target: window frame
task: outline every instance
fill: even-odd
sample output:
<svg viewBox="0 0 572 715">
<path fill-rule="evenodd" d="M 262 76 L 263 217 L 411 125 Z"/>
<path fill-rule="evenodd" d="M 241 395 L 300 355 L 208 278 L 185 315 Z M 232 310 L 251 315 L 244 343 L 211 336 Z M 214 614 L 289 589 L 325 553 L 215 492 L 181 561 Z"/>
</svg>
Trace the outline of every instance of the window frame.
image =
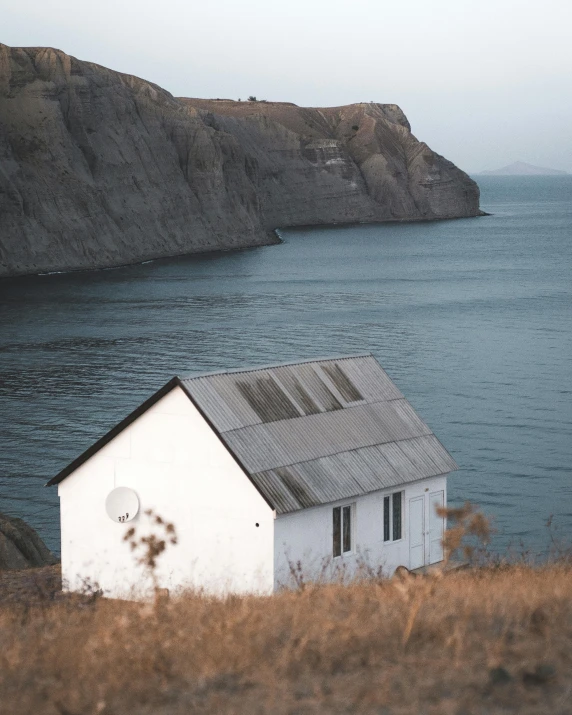
<svg viewBox="0 0 572 715">
<path fill-rule="evenodd" d="M 353 555 L 355 552 L 355 526 L 356 502 L 345 503 L 337 504 L 332 507 L 332 543 L 332 557 L 334 560 Z M 338 508 L 340 511 L 340 553 L 335 555 L 335 533 L 334 529 L 335 517 L 335 513 Z M 345 525 L 344 510 L 349 508 L 350 522 L 349 536 L 350 542 L 350 549 L 344 552 L 344 523 Z"/>
<path fill-rule="evenodd" d="M 405 526 L 405 518 L 404 500 L 405 490 L 400 490 L 388 493 L 383 495 L 382 522 L 382 536 L 384 545 L 398 543 L 404 540 Z M 401 533 L 399 538 L 394 539 L 394 499 L 397 494 L 401 494 L 400 501 L 400 529 Z M 389 539 L 385 538 L 387 533 L 389 533 Z M 389 510 L 386 509 L 386 504 L 389 504 Z"/>
</svg>

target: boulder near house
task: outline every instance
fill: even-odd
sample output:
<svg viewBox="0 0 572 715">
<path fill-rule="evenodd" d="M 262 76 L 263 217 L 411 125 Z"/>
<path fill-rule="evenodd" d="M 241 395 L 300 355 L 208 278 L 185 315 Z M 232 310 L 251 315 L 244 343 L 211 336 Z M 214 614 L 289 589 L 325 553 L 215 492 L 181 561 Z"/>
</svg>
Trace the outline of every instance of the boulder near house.
<svg viewBox="0 0 572 715">
<path fill-rule="evenodd" d="M 150 509 L 175 525 L 179 543 L 167 549 L 158 561 L 156 577 L 163 588 L 197 587 L 213 593 L 244 592 L 269 593 L 292 582 L 291 565 L 299 562 L 305 577 L 335 577 L 341 568 L 347 576 L 365 564 L 390 574 L 400 565 L 415 569 L 442 560 L 443 519 L 435 508 L 446 504 L 446 475 L 457 468 L 452 458 L 371 355 L 347 357 L 173 379 L 47 484 L 57 484 L 61 509 L 61 551 L 63 580 L 69 590 L 80 590 L 87 581 L 99 585 L 108 596 L 125 597 L 139 593 L 146 579 L 122 536 L 131 525 L 139 532 L 151 528 L 144 512 Z"/>
</svg>

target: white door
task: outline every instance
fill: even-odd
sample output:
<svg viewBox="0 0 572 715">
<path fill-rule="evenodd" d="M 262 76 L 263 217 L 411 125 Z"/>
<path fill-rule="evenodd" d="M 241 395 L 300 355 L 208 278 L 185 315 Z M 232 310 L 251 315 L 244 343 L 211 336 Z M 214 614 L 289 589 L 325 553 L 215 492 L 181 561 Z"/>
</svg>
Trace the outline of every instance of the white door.
<svg viewBox="0 0 572 715">
<path fill-rule="evenodd" d="M 425 565 L 425 548 L 424 533 L 425 529 L 424 522 L 424 496 L 409 499 L 409 528 L 410 550 L 410 569 L 418 568 Z"/>
<path fill-rule="evenodd" d="M 443 560 L 443 547 L 442 543 L 444 528 L 444 518 L 436 514 L 436 509 L 444 507 L 444 491 L 440 491 L 429 494 L 429 530 L 430 554 L 429 563 L 432 564 Z"/>
</svg>

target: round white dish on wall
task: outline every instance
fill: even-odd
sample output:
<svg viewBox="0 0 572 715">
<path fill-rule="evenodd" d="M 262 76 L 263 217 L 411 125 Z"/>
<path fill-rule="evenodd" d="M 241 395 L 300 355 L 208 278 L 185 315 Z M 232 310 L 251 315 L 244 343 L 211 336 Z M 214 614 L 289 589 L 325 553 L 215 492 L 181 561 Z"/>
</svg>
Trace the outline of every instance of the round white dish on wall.
<svg viewBox="0 0 572 715">
<path fill-rule="evenodd" d="M 117 487 L 108 494 L 105 504 L 107 514 L 111 520 L 117 523 L 121 523 L 131 521 L 137 514 L 139 510 L 139 499 L 136 493 L 131 489 L 127 487 Z"/>
</svg>

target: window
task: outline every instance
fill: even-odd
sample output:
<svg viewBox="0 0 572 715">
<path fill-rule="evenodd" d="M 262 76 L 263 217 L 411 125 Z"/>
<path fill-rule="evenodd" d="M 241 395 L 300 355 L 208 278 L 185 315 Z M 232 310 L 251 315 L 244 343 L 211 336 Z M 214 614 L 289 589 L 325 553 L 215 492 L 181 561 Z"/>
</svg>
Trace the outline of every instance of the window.
<svg viewBox="0 0 572 715">
<path fill-rule="evenodd" d="M 337 557 L 352 551 L 352 505 L 333 507 L 333 556 Z"/>
<path fill-rule="evenodd" d="M 383 531 L 384 535 L 384 542 L 400 540 L 402 537 L 402 498 L 403 492 L 400 491 L 384 497 Z"/>
</svg>

